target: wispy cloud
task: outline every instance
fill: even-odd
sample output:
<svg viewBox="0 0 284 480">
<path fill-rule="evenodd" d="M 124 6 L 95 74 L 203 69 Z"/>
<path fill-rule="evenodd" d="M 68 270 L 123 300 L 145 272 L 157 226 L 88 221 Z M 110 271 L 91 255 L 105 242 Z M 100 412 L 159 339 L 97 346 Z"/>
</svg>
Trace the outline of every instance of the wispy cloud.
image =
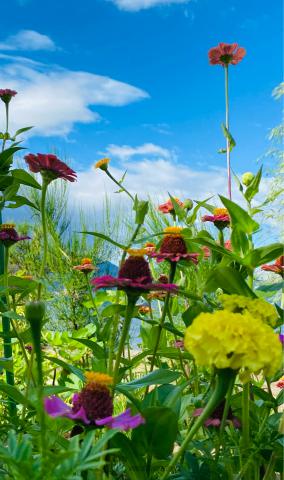
<svg viewBox="0 0 284 480">
<path fill-rule="evenodd" d="M 32 30 L 20 30 L 17 34 L 9 36 L 4 40 L 0 41 L 0 50 L 5 51 L 37 51 L 39 50 L 52 51 L 56 50 L 56 46 L 53 40 L 49 37 L 36 31 Z"/>
<path fill-rule="evenodd" d="M 133 12 L 151 8 L 154 7 L 165 5 L 179 4 L 185 4 L 190 2 L 192 0 L 111 0 L 119 9 Z"/>
<path fill-rule="evenodd" d="M 107 77 L 84 71 L 74 71 L 52 65 L 46 65 L 20 57 L 13 57 L 2 53 L 0 57 L 1 68 L 0 73 L 0 82 L 1 88 L 14 88 L 18 93 L 12 104 L 13 115 L 11 115 L 11 131 L 26 125 L 33 125 L 37 127 L 31 131 L 33 135 L 47 135 L 65 136 L 71 131 L 76 123 L 92 123 L 100 120 L 100 116 L 92 107 L 101 105 L 117 107 L 126 105 L 133 102 L 147 98 L 148 94 L 144 91 L 134 86 Z"/>
<path fill-rule="evenodd" d="M 108 146 L 105 153 L 108 155 L 115 157 L 123 161 L 130 160 L 131 158 L 139 156 L 155 158 L 159 157 L 165 159 L 169 159 L 174 157 L 174 151 L 169 150 L 158 145 L 151 143 L 146 143 L 139 146 L 134 147 L 129 145 L 116 145 L 112 144 Z"/>
<path fill-rule="evenodd" d="M 170 127 L 167 123 L 158 123 L 156 124 L 146 123 L 142 125 L 143 127 L 151 130 L 158 133 L 165 135 L 169 135 L 172 133 Z"/>
</svg>

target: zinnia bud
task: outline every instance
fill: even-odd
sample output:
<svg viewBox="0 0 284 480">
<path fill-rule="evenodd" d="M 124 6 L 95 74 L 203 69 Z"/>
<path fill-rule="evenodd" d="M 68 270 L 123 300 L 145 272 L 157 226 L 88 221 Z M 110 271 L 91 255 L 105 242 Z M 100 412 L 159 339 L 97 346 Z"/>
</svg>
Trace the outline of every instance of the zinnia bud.
<svg viewBox="0 0 284 480">
<path fill-rule="evenodd" d="M 183 203 L 184 208 L 189 211 L 193 208 L 193 201 L 190 199 L 186 199 Z"/>
<path fill-rule="evenodd" d="M 254 174 L 251 172 L 247 172 L 242 175 L 242 182 L 245 186 L 249 186 L 253 180 L 254 178 Z"/>
</svg>

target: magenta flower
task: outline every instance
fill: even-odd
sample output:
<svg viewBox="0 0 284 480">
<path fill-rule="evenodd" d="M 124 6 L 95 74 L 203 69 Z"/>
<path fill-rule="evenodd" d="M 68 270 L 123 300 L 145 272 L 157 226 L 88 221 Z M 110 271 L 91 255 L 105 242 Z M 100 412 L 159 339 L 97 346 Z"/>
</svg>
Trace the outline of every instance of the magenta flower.
<svg viewBox="0 0 284 480">
<path fill-rule="evenodd" d="M 8 104 L 10 102 L 11 98 L 15 96 L 17 93 L 16 91 L 9 89 L 0 89 L 0 98 L 4 103 Z"/>
<path fill-rule="evenodd" d="M 52 417 L 65 417 L 69 418 L 73 420 L 80 420 L 86 425 L 90 424 L 90 420 L 88 420 L 83 406 L 78 411 L 74 413 L 72 408 L 69 406 L 57 396 L 53 395 L 44 399 L 44 407 L 47 414 Z M 73 397 L 73 401 L 76 399 L 77 395 L 76 393 Z"/>
<path fill-rule="evenodd" d="M 283 334 L 279 334 L 279 339 L 282 344 L 283 346 L 284 344 L 284 335 Z"/>
<path fill-rule="evenodd" d="M 28 165 L 31 172 L 36 173 L 41 173 L 43 177 L 49 181 L 59 178 L 72 182 L 76 181 L 77 177 L 76 173 L 69 167 L 63 162 L 56 157 L 56 155 L 50 154 L 42 154 L 38 153 L 37 155 L 29 154 L 24 157 L 26 162 Z"/>
<path fill-rule="evenodd" d="M 230 217 L 228 212 L 226 208 L 217 208 L 213 210 L 213 215 L 206 215 L 202 217 L 202 221 L 205 222 L 210 221 L 208 222 L 213 222 L 216 227 L 220 230 L 222 230 L 230 224 Z"/>
<path fill-rule="evenodd" d="M 182 340 L 176 340 L 174 343 L 174 347 L 176 348 L 183 349 L 184 347 L 184 341 Z"/>
<path fill-rule="evenodd" d="M 208 419 L 204 422 L 204 426 L 207 427 L 207 428 L 211 426 L 216 428 L 220 427 L 224 410 L 225 402 L 223 401 L 214 411 Z M 227 422 L 232 422 L 233 426 L 236 428 L 241 428 L 241 424 L 239 420 L 235 417 L 234 416 L 231 408 L 229 408 L 229 411 L 227 417 Z M 193 417 L 197 417 L 201 415 L 202 414 L 204 409 L 202 408 L 198 408 L 192 413 Z"/>
<path fill-rule="evenodd" d="M 95 278 L 91 280 L 91 284 L 97 289 L 104 288 L 117 288 L 124 291 L 141 293 L 153 290 L 170 291 L 177 291 L 178 287 L 174 284 L 164 283 L 154 283 L 152 277 L 149 265 L 143 255 L 146 251 L 142 249 L 143 250 L 129 250 L 129 256 L 125 261 L 119 270 L 118 277 L 114 277 L 110 275 L 107 275 Z"/>
<path fill-rule="evenodd" d="M 230 64 L 235 65 L 239 63 L 243 59 L 246 54 L 246 50 L 242 47 L 238 47 L 238 43 L 228 44 L 224 43 L 220 43 L 219 45 L 210 49 L 208 53 L 209 59 L 209 63 L 212 65 L 218 65 L 227 66 Z"/>
<path fill-rule="evenodd" d="M 17 232 L 14 227 L 16 226 L 13 224 L 3 224 L 1 225 L 0 226 L 0 241 L 7 247 L 9 247 L 14 244 L 18 242 L 23 240 L 30 239 L 30 237 L 28 236 L 19 236 Z"/>
<path fill-rule="evenodd" d="M 140 425 L 145 423 L 145 419 L 140 414 L 132 415 L 129 408 L 124 412 L 117 416 L 110 416 L 106 418 L 96 421 L 96 425 L 101 426 L 105 426 L 112 429 L 117 429 L 126 431 L 130 429 L 134 429 Z"/>
</svg>

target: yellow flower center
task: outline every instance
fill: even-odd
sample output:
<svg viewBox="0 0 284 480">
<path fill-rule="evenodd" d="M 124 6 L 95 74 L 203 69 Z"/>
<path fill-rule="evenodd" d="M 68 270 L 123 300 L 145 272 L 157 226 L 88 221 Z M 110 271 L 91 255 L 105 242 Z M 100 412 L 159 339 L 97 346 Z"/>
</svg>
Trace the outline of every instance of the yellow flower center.
<svg viewBox="0 0 284 480">
<path fill-rule="evenodd" d="M 81 261 L 81 265 L 90 264 L 92 263 L 92 260 L 89 258 L 83 258 Z"/>
<path fill-rule="evenodd" d="M 216 215 L 228 215 L 228 210 L 225 208 L 215 208 L 213 212 L 215 216 Z"/>
<path fill-rule="evenodd" d="M 104 158 L 95 163 L 94 168 L 96 168 L 107 167 L 108 163 L 109 165 L 110 159 L 108 158 Z"/>
<path fill-rule="evenodd" d="M 174 226 L 170 226 L 172 227 L 167 227 L 164 229 L 164 233 L 167 235 L 174 236 L 181 236 L 181 232 L 183 229 L 182 227 Z"/>
<path fill-rule="evenodd" d="M 1 224 L 0 226 L 0 230 L 14 229 L 15 228 L 15 224 Z"/>
<path fill-rule="evenodd" d="M 148 251 L 144 248 L 140 248 L 142 249 L 128 249 L 127 252 L 130 256 L 139 257 L 143 257 L 147 252 Z"/>
<path fill-rule="evenodd" d="M 85 377 L 87 385 L 93 384 L 106 385 L 111 385 L 113 381 L 113 378 L 107 374 L 102 373 L 98 372 L 88 371 L 89 372 L 85 372 Z"/>
</svg>

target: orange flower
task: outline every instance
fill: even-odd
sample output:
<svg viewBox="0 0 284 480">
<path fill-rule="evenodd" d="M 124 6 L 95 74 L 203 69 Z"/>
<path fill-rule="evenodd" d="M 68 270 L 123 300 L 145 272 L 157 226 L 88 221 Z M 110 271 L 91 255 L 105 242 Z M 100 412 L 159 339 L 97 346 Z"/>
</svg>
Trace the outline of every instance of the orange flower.
<svg viewBox="0 0 284 480">
<path fill-rule="evenodd" d="M 166 214 L 167 213 L 173 213 L 174 211 L 174 207 L 172 202 L 169 198 L 169 200 L 163 204 L 159 205 L 158 208 L 159 211 Z M 174 199 L 180 207 L 182 207 L 184 206 L 183 202 L 182 202 L 176 197 L 174 197 Z"/>
</svg>

